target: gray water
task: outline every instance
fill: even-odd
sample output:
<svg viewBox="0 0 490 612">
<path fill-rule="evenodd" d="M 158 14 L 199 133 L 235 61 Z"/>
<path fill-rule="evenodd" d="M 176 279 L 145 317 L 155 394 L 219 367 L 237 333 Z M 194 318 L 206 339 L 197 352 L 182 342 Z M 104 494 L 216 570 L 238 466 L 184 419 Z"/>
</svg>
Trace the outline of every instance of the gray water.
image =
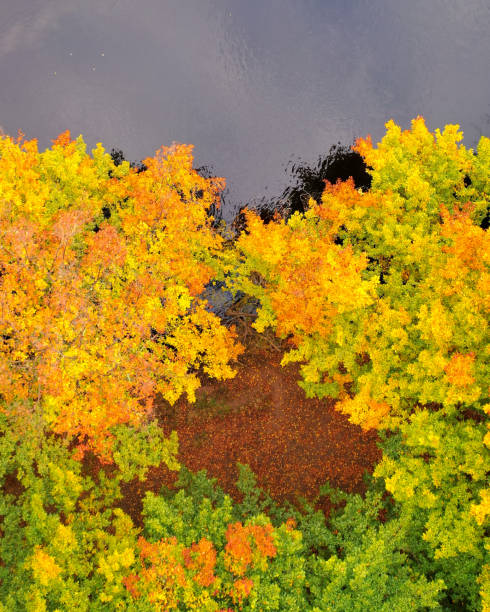
<svg viewBox="0 0 490 612">
<path fill-rule="evenodd" d="M 385 123 L 390 117 L 405 128 L 420 113 L 431 129 L 458 122 L 465 133 L 465 145 L 473 146 L 481 134 L 490 134 L 490 0 L 348 0 L 83 0 L 0 0 L 0 127 L 13 136 L 20 128 L 28 138 L 38 138 L 41 150 L 51 145 L 50 140 L 68 128 L 74 137 L 81 133 L 91 150 L 100 141 L 109 153 L 112 147 L 122 149 L 127 159 L 138 161 L 173 141 L 195 144 L 196 166 L 207 165 L 229 182 L 224 217 L 229 223 L 242 203 L 251 203 L 265 195 L 277 195 L 289 182 L 285 168 L 292 159 L 315 160 L 338 141 L 349 146 L 355 137 L 371 133 L 375 142 L 383 136 Z"/>
</svg>

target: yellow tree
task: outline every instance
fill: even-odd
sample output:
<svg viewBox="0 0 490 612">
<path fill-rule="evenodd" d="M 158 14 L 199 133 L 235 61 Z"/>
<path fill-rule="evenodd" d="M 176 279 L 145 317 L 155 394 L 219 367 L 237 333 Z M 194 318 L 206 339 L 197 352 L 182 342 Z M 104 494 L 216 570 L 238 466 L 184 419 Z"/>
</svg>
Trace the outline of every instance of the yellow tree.
<svg viewBox="0 0 490 612">
<path fill-rule="evenodd" d="M 197 296 L 214 275 L 223 240 L 211 230 L 205 209 L 217 200 L 223 181 L 202 178 L 192 169 L 192 146 L 177 145 L 157 151 L 155 157 L 144 160 L 148 170 L 139 174 L 124 163 L 117 168 L 99 143 L 89 156 L 81 136 L 73 141 L 66 131 L 44 153 L 38 153 L 37 142 L 3 136 L 0 140 L 0 408 L 19 427 L 35 426 L 76 440 L 80 457 L 87 448 L 108 459 L 111 454 L 111 428 L 122 423 L 139 426 L 151 415 L 153 397 L 159 392 L 172 403 L 185 392 L 192 402 L 199 381 L 195 370 L 201 365 L 209 375 L 224 379 L 235 375 L 229 364 L 243 351 L 233 331 L 225 329 Z"/>
<path fill-rule="evenodd" d="M 455 604 L 470 605 L 470 609 L 480 609 L 479 597 L 488 598 L 488 541 L 484 540 L 490 512 L 487 477 L 490 469 L 489 388 L 490 237 L 481 223 L 490 203 L 490 139 L 481 137 L 476 154 L 459 144 L 463 134 L 452 124 L 432 135 L 421 116 L 412 121 L 411 129 L 403 131 L 392 120 L 386 124 L 386 135 L 375 148 L 369 138 L 357 142 L 356 150 L 363 156 L 372 175 L 372 188 L 367 194 L 356 190 L 352 181 L 326 186 L 320 203 L 310 200 L 310 209 L 303 215 L 295 214 L 286 225 L 283 221 L 265 226 L 252 212 L 247 214 L 248 232 L 238 238 L 233 286 L 259 299 L 261 306 L 255 325 L 259 331 L 270 325 L 282 339 L 288 336 L 293 348 L 281 362 L 302 362 L 300 384 L 308 396 L 339 398 L 335 406 L 364 428 L 390 429 L 395 435 L 386 442 L 384 458 L 375 471 L 400 506 L 400 517 L 411 537 L 410 547 L 434 574 L 443 578 Z"/>
<path fill-rule="evenodd" d="M 490 140 L 482 138 L 476 155 L 457 144 L 462 136 L 455 125 L 431 135 L 420 116 L 412 122 L 412 129 L 403 132 L 392 121 L 387 123 L 387 134 L 375 150 L 369 139 L 358 142 L 357 149 L 365 158 L 374 178 L 371 192 L 356 191 L 352 181 L 326 186 L 320 204 L 311 200 L 308 213 L 265 226 L 251 211 L 247 213 L 248 231 L 238 239 L 233 286 L 259 299 L 261 306 L 255 326 L 259 331 L 270 325 L 281 338 L 289 336 L 294 347 L 282 362 L 303 361 L 301 385 L 308 395 L 339 397 L 337 408 L 347 413 L 352 421 L 366 427 L 399 424 L 417 404 L 437 403 L 449 412 L 472 406 L 483 412 L 490 383 L 488 368 L 488 335 L 490 242 L 487 231 L 479 226 L 489 202 Z"/>
</svg>

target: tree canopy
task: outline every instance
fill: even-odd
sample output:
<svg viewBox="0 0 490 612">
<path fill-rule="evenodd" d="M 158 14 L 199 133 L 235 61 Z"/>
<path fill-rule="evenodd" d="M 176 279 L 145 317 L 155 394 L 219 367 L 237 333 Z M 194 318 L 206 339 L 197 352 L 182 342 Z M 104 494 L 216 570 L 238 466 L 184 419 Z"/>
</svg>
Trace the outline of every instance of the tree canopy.
<svg viewBox="0 0 490 612">
<path fill-rule="evenodd" d="M 75 439 L 79 453 L 88 448 L 109 457 L 112 427 L 122 423 L 137 426 L 148 418 L 156 392 L 173 403 L 184 392 L 192 399 L 199 383 L 194 370 L 201 364 L 208 375 L 224 378 L 235 375 L 228 362 L 236 358 L 243 348 L 197 296 L 215 273 L 216 258 L 223 240 L 210 229 L 205 209 L 215 202 L 223 183 L 217 179 L 204 179 L 192 169 L 191 146 L 176 146 L 159 150 L 154 158 L 145 159 L 146 171 L 138 174 L 126 161 L 117 166 L 100 144 L 88 155 L 82 138 L 72 141 L 67 131 L 54 141 L 52 149 L 39 154 L 36 141 L 14 142 L 9 136 L 0 140 L 0 286 L 2 298 L 0 325 L 0 407 L 19 427 L 36 426 Z"/>
<path fill-rule="evenodd" d="M 461 145 L 462 134 L 456 124 L 431 133 L 419 116 L 406 131 L 390 120 L 380 144 L 362 138 L 355 145 L 372 178 L 370 188 L 360 189 L 352 179 L 328 183 L 305 211 L 265 221 L 247 209 L 247 227 L 235 241 L 227 241 L 213 228 L 209 211 L 216 207 L 225 181 L 192 169 L 192 146 L 163 147 L 137 168 L 99 145 L 88 155 L 81 136 L 75 140 L 65 131 L 41 154 L 36 141 L 0 136 L 0 567 L 0 610 L 286 610 L 490 610 L 489 516 L 490 512 L 489 331 L 490 245 L 484 221 L 490 198 L 490 139 L 482 137 L 475 152 Z M 178 440 L 174 432 L 166 438 L 153 415 L 156 394 L 173 404 L 183 395 L 194 402 L 200 371 L 219 380 L 235 376 L 231 363 L 244 351 L 234 327 L 226 328 L 210 310 L 201 292 L 213 280 L 258 301 L 255 330 L 270 328 L 291 346 L 281 363 L 299 362 L 305 395 L 336 398 L 335 407 L 361 428 L 378 430 L 384 455 L 369 479 L 365 496 L 347 494 L 324 483 L 314 501 L 328 495 L 332 508 L 328 517 L 307 502 L 279 505 L 257 487 L 250 469 L 240 465 L 240 499 L 234 500 L 203 473 L 192 474 L 177 462 Z M 144 480 L 149 468 L 162 464 L 180 473 L 176 485 L 144 496 L 141 528 L 121 509 L 121 484 Z M 88 459 L 98 460 L 102 469 L 87 471 Z"/>
</svg>

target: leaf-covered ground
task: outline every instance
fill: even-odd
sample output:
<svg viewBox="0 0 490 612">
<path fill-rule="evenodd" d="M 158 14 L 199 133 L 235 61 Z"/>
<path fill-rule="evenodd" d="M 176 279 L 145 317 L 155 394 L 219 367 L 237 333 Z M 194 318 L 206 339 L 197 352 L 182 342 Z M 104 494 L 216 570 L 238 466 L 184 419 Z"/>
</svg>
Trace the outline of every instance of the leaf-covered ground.
<svg viewBox="0 0 490 612">
<path fill-rule="evenodd" d="M 183 397 L 172 407 L 166 402 L 158 402 L 156 413 L 167 435 L 173 429 L 177 430 L 179 441 L 179 461 L 193 471 L 206 469 L 209 476 L 215 477 L 222 488 L 236 498 L 240 497 L 235 485 L 238 475 L 237 462 L 248 464 L 256 475 L 258 486 L 267 489 L 275 500 L 294 500 L 296 493 L 311 500 L 318 492 L 318 488 L 328 479 L 332 485 L 350 492 L 360 492 L 364 489 L 363 472 L 371 471 L 382 455 L 376 445 L 376 431 L 363 432 L 360 427 L 350 424 L 345 416 L 335 411 L 332 400 L 307 399 L 303 390 L 296 384 L 300 377 L 298 363 L 281 367 L 280 362 L 286 346 L 275 339 L 276 349 L 263 338 L 260 346 L 256 346 L 258 337 L 247 325 L 246 351 L 238 360 L 236 378 L 222 382 L 202 377 L 203 386 L 198 390 L 196 404 L 190 405 Z M 176 474 L 164 467 L 151 470 L 145 484 L 134 481 L 123 487 L 122 507 L 140 525 L 141 498 L 146 490 L 159 491 L 163 483 L 170 485 L 176 478 Z M 242 327 L 240 338 L 244 340 Z"/>
</svg>

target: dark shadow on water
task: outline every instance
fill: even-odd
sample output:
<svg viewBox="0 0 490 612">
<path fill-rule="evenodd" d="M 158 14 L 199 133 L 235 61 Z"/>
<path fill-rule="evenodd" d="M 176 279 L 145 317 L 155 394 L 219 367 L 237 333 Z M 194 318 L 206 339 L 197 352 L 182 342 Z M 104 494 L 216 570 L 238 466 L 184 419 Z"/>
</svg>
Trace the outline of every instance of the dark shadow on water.
<svg viewBox="0 0 490 612">
<path fill-rule="evenodd" d="M 319 202 L 325 186 L 325 182 L 335 183 L 339 180 L 344 181 L 352 176 L 356 188 L 367 192 L 371 185 L 371 177 L 367 171 L 366 165 L 362 157 L 348 146 L 339 143 L 331 146 L 329 152 L 319 157 L 315 165 L 309 165 L 300 161 L 289 161 L 284 172 L 290 174 L 293 182 L 285 188 L 279 196 L 267 199 L 264 197 L 253 207 L 265 224 L 272 221 L 277 211 L 286 221 L 296 212 L 303 213 L 307 210 L 310 197 Z M 243 212 L 245 204 L 239 210 L 232 223 L 232 227 L 237 234 L 247 229 Z"/>
</svg>

